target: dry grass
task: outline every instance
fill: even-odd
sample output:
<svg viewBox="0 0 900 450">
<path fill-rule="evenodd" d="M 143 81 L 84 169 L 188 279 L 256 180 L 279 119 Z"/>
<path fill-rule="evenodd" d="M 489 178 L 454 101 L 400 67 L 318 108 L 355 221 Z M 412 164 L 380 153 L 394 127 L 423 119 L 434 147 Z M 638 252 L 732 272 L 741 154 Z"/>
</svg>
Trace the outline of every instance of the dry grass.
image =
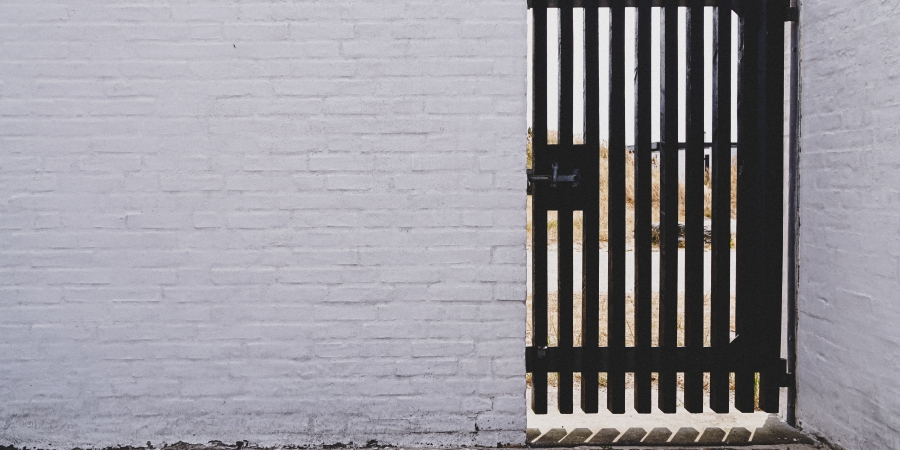
<svg viewBox="0 0 900 450">
<path fill-rule="evenodd" d="M 548 337 L 550 346 L 556 346 L 558 342 L 558 322 L 559 314 L 557 292 L 550 292 L 548 296 Z M 576 291 L 573 296 L 573 314 L 574 346 L 580 346 L 582 337 L 582 326 L 581 293 Z M 599 301 L 599 343 L 600 347 L 609 345 L 606 327 L 608 300 L 605 293 L 601 293 Z M 634 346 L 634 297 L 630 294 L 626 294 L 626 346 Z M 659 296 L 654 291 L 652 299 L 652 327 L 651 346 L 658 346 L 658 326 L 659 322 L 658 307 Z M 677 341 L 679 346 L 684 346 L 684 297 L 681 293 L 678 298 Z M 704 312 L 706 319 L 704 325 L 704 345 L 710 345 L 709 335 L 710 299 L 708 293 L 704 298 Z M 526 344 L 530 346 L 533 332 L 531 318 L 531 305 L 532 299 L 530 294 L 527 299 L 528 317 L 528 327 L 526 335 Z M 735 331 L 734 317 L 731 318 L 731 330 Z M 734 297 L 731 297 L 731 308 L 734 309 Z"/>
<path fill-rule="evenodd" d="M 608 242 L 608 204 L 609 200 L 608 183 L 609 166 L 608 161 L 609 150 L 604 142 L 599 149 L 600 155 L 599 180 L 600 214 L 600 242 Z M 635 194 L 634 183 L 634 159 L 631 153 L 625 149 L 626 215 L 626 238 L 629 242 L 633 239 Z M 654 159 L 651 175 L 652 221 L 659 222 L 660 186 L 660 173 L 658 162 Z M 707 170 L 704 179 L 704 212 L 706 217 L 711 217 L 711 203 L 712 199 L 711 178 Z M 735 161 L 732 161 L 731 182 L 731 217 L 736 218 L 737 169 Z M 679 183 L 678 187 L 679 221 L 684 221 L 685 188 L 683 183 Z M 556 231 L 557 221 L 550 219 L 548 223 L 548 238 L 550 242 L 556 242 Z M 527 145 L 527 168 L 532 168 L 532 137 L 529 131 Z M 582 228 L 582 220 L 577 217 L 574 221 L 574 231 L 576 235 L 580 235 Z M 551 130 L 548 134 L 548 143 L 558 143 L 558 134 Z M 528 231 L 531 231 L 531 203 L 529 197 L 528 204 Z M 578 136 L 574 136 L 575 144 L 582 144 L 583 140 Z"/>
</svg>

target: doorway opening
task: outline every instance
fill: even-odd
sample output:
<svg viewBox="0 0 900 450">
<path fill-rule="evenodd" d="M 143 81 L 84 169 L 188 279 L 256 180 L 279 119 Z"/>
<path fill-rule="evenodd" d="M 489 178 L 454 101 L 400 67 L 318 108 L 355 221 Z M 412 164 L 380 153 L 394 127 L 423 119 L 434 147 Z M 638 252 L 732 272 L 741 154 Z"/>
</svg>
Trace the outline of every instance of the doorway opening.
<svg viewBox="0 0 900 450">
<path fill-rule="evenodd" d="M 528 141 L 529 275 L 526 362 L 529 408 L 527 441 L 533 445 L 738 443 L 769 444 L 807 439 L 783 422 L 792 415 L 791 319 L 784 272 L 790 214 L 784 214 L 792 161 L 785 157 L 785 119 L 792 111 L 784 92 L 792 73 L 785 61 L 785 19 L 791 16 L 786 1 L 679 0 L 534 0 L 529 6 L 529 113 Z"/>
</svg>

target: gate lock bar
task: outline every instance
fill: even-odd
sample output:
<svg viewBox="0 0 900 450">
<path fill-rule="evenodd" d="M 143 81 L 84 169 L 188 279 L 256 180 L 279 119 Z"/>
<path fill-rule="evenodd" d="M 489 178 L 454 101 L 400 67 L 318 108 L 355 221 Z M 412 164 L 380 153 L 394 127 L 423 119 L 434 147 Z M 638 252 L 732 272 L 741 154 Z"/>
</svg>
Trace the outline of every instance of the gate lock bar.
<svg viewBox="0 0 900 450">
<path fill-rule="evenodd" d="M 641 371 L 652 372 L 674 371 L 679 372 L 768 372 L 775 376 L 779 385 L 783 387 L 793 386 L 795 382 L 795 374 L 787 372 L 786 360 L 782 358 L 754 361 L 743 349 L 706 347 L 677 347 L 673 348 L 659 347 L 623 347 L 619 348 L 601 347 L 586 348 L 582 347 L 565 348 L 540 346 L 526 347 L 526 373 L 558 372 L 568 370 L 575 372 L 582 372 L 589 370 L 600 372 L 609 372 L 616 364 L 620 371 L 633 373 Z"/>
<path fill-rule="evenodd" d="M 578 187 L 580 182 L 580 173 L 579 169 L 573 169 L 572 173 L 568 175 L 560 175 L 558 172 L 558 163 L 554 163 L 552 166 L 552 175 L 537 175 L 533 173 L 533 169 L 529 169 L 526 171 L 528 179 L 527 193 L 530 195 L 533 191 L 533 185 L 537 182 L 549 182 L 551 188 L 556 188 L 558 183 L 566 183 L 571 185 L 571 187 Z"/>
</svg>

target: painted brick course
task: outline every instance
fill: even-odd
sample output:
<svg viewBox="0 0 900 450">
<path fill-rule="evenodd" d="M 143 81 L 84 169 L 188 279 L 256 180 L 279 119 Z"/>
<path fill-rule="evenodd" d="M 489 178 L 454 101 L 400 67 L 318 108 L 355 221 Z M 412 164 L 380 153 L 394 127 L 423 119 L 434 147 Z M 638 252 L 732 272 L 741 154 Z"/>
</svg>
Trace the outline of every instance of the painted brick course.
<svg viewBox="0 0 900 450">
<path fill-rule="evenodd" d="M 801 10 L 802 104 L 802 152 L 800 158 L 800 205 L 799 368 L 799 417 L 803 429 L 823 436 L 833 443 L 847 449 L 900 449 L 900 394 L 898 349 L 900 345 L 900 303 L 896 300 L 900 287 L 900 208 L 897 143 L 900 138 L 900 33 L 900 4 L 896 1 L 845 2 L 829 0 L 803 3 Z"/>
<path fill-rule="evenodd" d="M 373 1 L 132 2 L 106 1 L 6 1 L 0 4 L 0 390 L 0 441 L 20 446 L 59 447 L 246 440 L 264 445 L 378 441 L 406 445 L 491 445 L 524 442 L 525 199 L 524 180 L 526 13 L 524 1 L 499 0 L 440 3 L 413 0 Z"/>
</svg>

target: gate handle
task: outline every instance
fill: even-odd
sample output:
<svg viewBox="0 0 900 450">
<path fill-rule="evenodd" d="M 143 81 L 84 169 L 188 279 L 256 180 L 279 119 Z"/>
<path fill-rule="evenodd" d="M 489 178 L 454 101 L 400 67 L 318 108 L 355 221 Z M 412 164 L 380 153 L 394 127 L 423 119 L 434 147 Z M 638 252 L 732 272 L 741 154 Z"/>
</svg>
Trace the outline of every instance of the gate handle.
<svg viewBox="0 0 900 450">
<path fill-rule="evenodd" d="M 535 175 L 531 173 L 528 174 L 528 180 L 530 184 L 538 181 L 545 182 L 550 181 L 550 187 L 556 188 L 558 183 L 571 183 L 572 187 L 578 187 L 580 180 L 580 173 L 579 169 L 573 169 L 572 174 L 566 175 L 558 175 L 558 163 L 554 163 L 552 166 L 552 175 Z"/>
</svg>

